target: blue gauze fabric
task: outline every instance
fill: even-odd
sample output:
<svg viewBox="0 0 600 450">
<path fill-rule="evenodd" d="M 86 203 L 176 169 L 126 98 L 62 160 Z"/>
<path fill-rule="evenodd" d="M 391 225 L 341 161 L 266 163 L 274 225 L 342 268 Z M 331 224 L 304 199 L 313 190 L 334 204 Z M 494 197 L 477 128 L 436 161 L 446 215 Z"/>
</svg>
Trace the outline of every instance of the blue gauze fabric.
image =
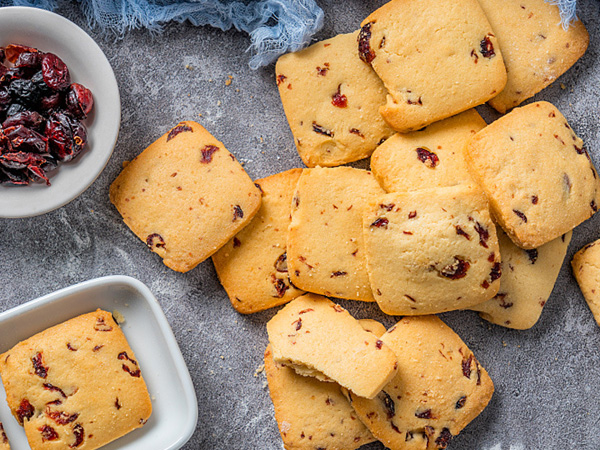
<svg viewBox="0 0 600 450">
<path fill-rule="evenodd" d="M 224 0 L 78 0 L 90 24 L 97 25 L 104 30 L 111 30 L 121 37 L 129 29 L 145 27 L 153 31 L 161 31 L 164 24 L 171 21 L 181 22 L 188 21 L 195 25 L 210 25 L 226 31 L 233 27 L 250 35 L 251 43 L 248 49 L 252 55 L 249 64 L 253 69 L 270 64 L 280 55 L 288 51 L 296 51 L 308 44 L 311 38 L 323 26 L 323 13 L 314 0 L 262 0 L 243 3 L 239 1 Z M 576 19 L 576 0 L 545 0 L 559 7 L 563 26 L 566 30 Z M 55 9 L 57 0 L 0 0 L 0 6 L 32 6 L 50 10 Z"/>
<path fill-rule="evenodd" d="M 97 25 L 104 30 L 111 30 L 121 37 L 129 29 L 144 27 L 154 31 L 161 31 L 164 24 L 171 21 L 181 22 L 188 21 L 196 26 L 209 25 L 226 31 L 233 27 L 250 35 L 251 43 L 248 50 L 251 54 L 249 65 L 253 69 L 270 64 L 280 55 L 288 51 L 296 51 L 308 44 L 311 38 L 323 25 L 323 13 L 314 0 L 265 0 L 243 3 L 239 1 L 214 0 L 78 0 L 90 24 Z M 0 0 L 0 6 L 31 6 L 51 10 L 55 9 L 57 0 Z"/>
</svg>

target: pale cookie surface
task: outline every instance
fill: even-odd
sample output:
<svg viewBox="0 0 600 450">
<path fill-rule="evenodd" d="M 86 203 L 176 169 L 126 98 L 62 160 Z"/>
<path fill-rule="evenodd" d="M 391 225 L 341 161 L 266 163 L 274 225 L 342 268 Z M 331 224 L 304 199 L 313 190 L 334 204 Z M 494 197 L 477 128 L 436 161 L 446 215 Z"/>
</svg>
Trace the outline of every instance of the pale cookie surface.
<svg viewBox="0 0 600 450">
<path fill-rule="evenodd" d="M 7 402 L 15 418 L 24 426 L 29 444 L 33 450 L 73 448 L 80 450 L 90 450 L 98 448 L 144 425 L 152 412 L 150 398 L 136 358 L 121 330 L 109 312 L 98 310 L 92 313 L 82 315 L 46 330 L 18 344 L 0 356 L 0 373 L 7 396 Z"/>
<path fill-rule="evenodd" d="M 421 315 L 466 308 L 490 299 L 497 293 L 500 282 L 500 255 L 495 227 L 490 218 L 487 201 L 483 193 L 477 188 L 465 184 L 451 187 L 431 189 L 404 193 L 392 193 L 375 197 L 365 210 L 363 226 L 368 270 L 375 299 L 384 312 L 391 315 Z"/>
<path fill-rule="evenodd" d="M 421 189 L 473 183 L 464 158 L 464 147 L 467 141 L 471 136 L 485 127 L 486 123 L 475 110 L 471 109 L 458 115 L 430 125 L 422 130 L 404 134 L 395 134 L 376 149 L 371 158 L 371 169 L 382 187 L 388 192 L 412 191 Z"/>
<path fill-rule="evenodd" d="M 573 272 L 586 301 L 598 325 L 600 326 L 600 240 L 598 240 L 586 245 L 574 255 L 571 263 Z"/>
<path fill-rule="evenodd" d="M 380 338 L 397 354 L 399 368 L 397 374 L 375 399 L 369 400 L 348 393 L 352 405 L 360 418 L 375 437 L 391 450 L 409 450 L 444 449 L 452 439 L 487 406 L 494 392 L 492 380 L 460 337 L 434 315 L 402 319 Z"/>
<path fill-rule="evenodd" d="M 561 113 L 548 102 L 537 102 L 514 110 L 491 124 L 470 139 L 465 153 L 470 170 L 489 198 L 492 213 L 498 223 L 518 246 L 528 249 L 536 248 L 559 237 L 593 215 L 598 209 L 598 197 L 599 179 L 581 140 L 577 137 Z"/>
<path fill-rule="evenodd" d="M 302 169 L 293 169 L 288 171 L 273 175 L 256 181 L 262 192 L 261 208 L 248 225 L 218 251 L 212 257 L 219 279 L 227 292 L 233 307 L 238 311 L 245 314 L 252 313 L 283 304 L 304 293 L 291 285 L 288 274 L 286 246 L 287 232 L 290 221 L 291 201 Z"/>
<path fill-rule="evenodd" d="M 344 309 L 324 297 L 312 294 L 306 294 L 290 302 L 267 323 L 267 329 L 275 362 L 289 366 L 302 375 L 313 376 L 322 381 L 334 381 L 359 396 L 373 398 L 396 373 L 396 356 L 372 333 L 364 330 L 360 323 Z"/>
<path fill-rule="evenodd" d="M 10 446 L 7 435 L 6 434 L 3 427 L 2 423 L 0 421 L 0 450 L 10 450 Z"/>
<path fill-rule="evenodd" d="M 110 188 L 110 200 L 116 207 L 131 230 L 153 251 L 163 258 L 164 263 L 172 269 L 181 272 L 189 271 L 214 253 L 250 221 L 260 206 L 260 192 L 235 158 L 224 146 L 199 124 L 188 121 L 179 124 L 152 144 L 126 166 Z"/>
<path fill-rule="evenodd" d="M 514 329 L 527 329 L 533 327 L 539 319 L 543 309 L 552 292 L 561 268 L 572 236 L 572 232 L 568 232 L 564 235 L 536 249 L 525 250 L 516 246 L 499 227 L 497 231 L 502 259 L 501 266 L 502 274 L 499 290 L 495 297 L 470 309 L 480 312 L 481 317 L 495 324 Z"/>
<path fill-rule="evenodd" d="M 337 383 L 320 381 L 315 378 L 298 375 L 294 370 L 279 363 L 274 363 L 270 345 L 265 352 L 264 360 L 270 395 L 275 409 L 275 415 L 283 442 L 286 450 L 315 450 L 321 448 L 331 450 L 353 450 L 376 440 L 359 419 L 340 389 Z"/>
<path fill-rule="evenodd" d="M 581 21 L 576 21 L 566 29 L 562 26 L 559 7 L 544 0 L 478 0 L 482 7 L 497 37 L 508 73 L 507 84 L 502 92 L 489 101 L 490 105 L 502 113 L 518 105 L 550 84 L 571 67 L 586 51 L 589 41 L 587 30 Z"/>
<path fill-rule="evenodd" d="M 366 265 L 363 237 L 361 232 L 362 224 L 362 209 L 372 197 L 384 193 L 371 172 L 348 167 L 318 168 L 304 170 L 300 178 L 292 204 L 292 217 L 287 240 L 289 273 L 292 283 L 300 289 L 329 296 L 354 300 L 373 301 Z"/>
<path fill-rule="evenodd" d="M 385 104 L 387 92 L 381 81 L 369 65 L 360 60 L 356 49 L 358 32 L 343 34 L 315 44 L 304 50 L 282 56 L 276 64 L 276 78 L 284 110 L 294 137 L 297 150 L 307 167 L 324 166 L 336 166 L 368 157 L 380 142 L 393 134 L 393 130 L 386 124 L 379 112 L 379 107 Z"/>
<path fill-rule="evenodd" d="M 428 124 L 454 115 L 483 103 L 499 93 L 506 85 L 506 71 L 496 38 L 477 0 L 392 0 L 374 12 L 363 21 L 359 41 L 359 54 L 364 61 L 370 63 L 389 91 L 386 105 L 380 109 L 382 116 L 393 128 L 401 132 L 417 130 Z"/>
</svg>

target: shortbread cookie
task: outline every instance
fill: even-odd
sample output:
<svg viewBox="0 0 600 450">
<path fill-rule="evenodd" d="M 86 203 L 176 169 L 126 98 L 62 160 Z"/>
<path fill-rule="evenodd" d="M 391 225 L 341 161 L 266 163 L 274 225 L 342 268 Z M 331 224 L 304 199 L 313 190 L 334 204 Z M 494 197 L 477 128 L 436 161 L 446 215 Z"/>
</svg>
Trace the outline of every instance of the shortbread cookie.
<svg viewBox="0 0 600 450">
<path fill-rule="evenodd" d="M 286 247 L 287 231 L 290 221 L 291 201 L 302 169 L 293 169 L 256 181 L 262 192 L 262 202 L 260 210 L 250 223 L 212 257 L 218 276 L 227 293 L 234 308 L 239 312 L 248 314 L 283 304 L 304 293 L 290 283 L 288 272 Z"/>
<path fill-rule="evenodd" d="M 365 331 L 371 332 L 373 334 L 378 337 L 381 337 L 386 331 L 385 327 L 379 322 L 375 320 L 371 319 L 359 319 L 358 321 Z"/>
<path fill-rule="evenodd" d="M 31 450 L 74 448 L 92 450 L 98 448 L 144 425 L 152 412 L 150 398 L 136 358 L 123 333 L 109 312 L 98 310 L 92 313 L 82 315 L 46 330 L 18 344 L 0 356 L 0 372 L 6 393 L 8 406 L 16 419 L 23 425 Z"/>
<path fill-rule="evenodd" d="M 299 289 L 334 297 L 357 300 L 373 301 L 367 273 L 362 232 L 362 210 L 371 197 L 384 193 L 371 172 L 348 167 L 318 168 L 304 170 L 300 178 L 292 204 L 292 220 L 290 225 L 287 243 L 288 249 L 287 254 L 290 279 Z"/>
<path fill-rule="evenodd" d="M 414 450 L 445 449 L 450 441 L 455 436 L 487 406 L 494 392 L 492 380 L 463 341 L 436 316 L 404 318 L 381 337 L 382 342 L 390 346 L 397 356 L 399 369 L 397 375 L 388 383 L 377 397 L 371 400 L 348 393 L 352 405 L 360 418 L 375 437 L 391 450 Z"/>
<path fill-rule="evenodd" d="M 577 21 L 566 29 L 562 25 L 558 6 L 544 0 L 479 0 L 482 7 L 497 37 L 508 73 L 507 83 L 503 91 L 489 101 L 489 104 L 502 113 L 518 105 L 550 84 L 571 67 L 585 52 L 589 42 L 588 33 L 581 21 Z"/>
<path fill-rule="evenodd" d="M 528 249 L 536 248 L 559 237 L 593 215 L 598 209 L 599 181 L 596 172 L 582 141 L 575 134 L 561 113 L 548 102 L 537 102 L 514 110 L 496 121 L 472 137 L 467 145 L 465 153 L 470 170 L 489 198 L 492 213 L 497 221 L 518 246 Z"/>
<path fill-rule="evenodd" d="M 458 115 L 430 125 L 424 129 L 406 134 L 396 134 L 376 149 L 371 158 L 371 169 L 382 187 L 388 192 L 402 192 L 437 187 L 451 186 L 459 184 L 472 184 L 473 180 L 466 166 L 463 151 L 468 138 L 485 127 L 486 123 L 475 110 L 471 109 Z"/>
<path fill-rule="evenodd" d="M 0 450 L 10 450 L 10 446 L 7 435 L 6 434 L 3 427 L 2 423 L 0 421 Z"/>
<path fill-rule="evenodd" d="M 496 37 L 477 0 L 392 0 L 374 12 L 363 21 L 358 43 L 359 54 L 363 60 L 371 65 L 389 92 L 386 105 L 380 108 L 380 113 L 393 128 L 401 132 L 416 130 L 431 123 L 454 115 L 483 103 L 498 94 L 506 85 L 506 71 Z"/>
<path fill-rule="evenodd" d="M 551 294 L 563 263 L 572 233 L 568 232 L 564 235 L 536 249 L 525 250 L 515 246 L 511 239 L 498 227 L 498 236 L 500 248 L 502 276 L 498 293 L 495 297 L 488 301 L 470 308 L 475 311 L 479 311 L 482 318 L 495 324 L 514 329 L 527 329 L 533 327 L 538 321 L 544 307 Z"/>
<path fill-rule="evenodd" d="M 318 448 L 337 450 L 353 450 L 376 440 L 357 417 L 356 413 L 340 390 L 340 386 L 336 383 L 320 381 L 315 378 L 299 375 L 292 369 L 274 361 L 268 345 L 264 358 L 266 374 L 271 398 L 275 411 L 275 415 L 283 442 L 286 450 L 314 450 Z"/>
<path fill-rule="evenodd" d="M 368 157 L 380 142 L 393 134 L 393 130 L 388 126 L 379 113 L 379 107 L 385 104 L 387 91 L 371 67 L 360 60 L 356 46 L 358 31 L 316 43 L 304 50 L 282 56 L 276 64 L 276 78 L 284 110 L 294 137 L 297 150 L 307 167 L 324 166 L 336 166 Z"/>
<path fill-rule="evenodd" d="M 600 327 L 600 239 L 585 246 L 574 255 L 571 263 L 573 272 L 586 301 L 597 323 Z"/>
<path fill-rule="evenodd" d="M 199 124 L 189 121 L 179 124 L 152 144 L 127 165 L 110 187 L 110 200 L 116 207 L 131 230 L 153 251 L 163 258 L 164 263 L 172 269 L 181 272 L 188 271 L 213 254 L 247 224 L 260 207 L 260 192 L 235 158 L 224 146 Z"/>
<path fill-rule="evenodd" d="M 272 349 L 274 361 L 293 368 L 299 375 L 313 376 L 322 381 L 334 381 L 359 396 L 373 398 L 396 373 L 396 357 L 375 335 L 364 330 L 358 321 L 340 306 L 321 296 L 310 294 L 305 294 L 289 303 L 267 323 L 267 329 Z"/>
<path fill-rule="evenodd" d="M 491 220 L 485 195 L 478 189 L 467 185 L 460 185 L 451 187 L 423 190 L 406 193 L 391 193 L 375 197 L 365 210 L 363 226 L 368 271 L 375 299 L 384 312 L 391 315 L 421 315 L 466 308 L 488 300 L 497 293 L 500 283 L 500 255 L 495 227 Z"/>
</svg>

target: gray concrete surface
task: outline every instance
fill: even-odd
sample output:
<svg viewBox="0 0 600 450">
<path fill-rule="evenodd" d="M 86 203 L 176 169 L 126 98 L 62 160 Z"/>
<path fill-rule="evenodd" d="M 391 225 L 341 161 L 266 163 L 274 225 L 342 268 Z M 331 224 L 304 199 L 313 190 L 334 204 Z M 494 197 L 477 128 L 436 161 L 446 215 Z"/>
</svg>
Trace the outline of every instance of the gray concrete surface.
<svg viewBox="0 0 600 450">
<path fill-rule="evenodd" d="M 120 42 L 88 28 L 74 3 L 58 11 L 87 29 L 104 50 L 114 68 L 121 90 L 123 113 L 120 138 L 111 161 L 96 182 L 76 200 L 55 212 L 31 219 L 0 220 L 0 312 L 67 285 L 104 275 L 123 274 L 138 278 L 149 286 L 164 308 L 187 363 L 196 388 L 200 419 L 195 433 L 184 449 L 274 450 L 282 448 L 263 374 L 255 377 L 267 340 L 265 324 L 277 310 L 241 317 L 231 307 L 209 260 L 185 275 L 171 271 L 130 232 L 108 200 L 108 186 L 120 171 L 123 160 L 129 160 L 180 120 L 198 120 L 243 161 L 250 176 L 257 178 L 301 165 L 279 99 L 271 67 L 252 72 L 247 66 L 247 37 L 240 33 L 193 27 L 185 24 L 168 26 L 165 33 L 157 38 L 144 31 L 132 31 Z M 472 312 L 452 312 L 442 317 L 466 341 L 492 376 L 497 390 L 489 407 L 452 442 L 450 449 L 499 450 L 597 448 L 600 431 L 600 333 L 573 278 L 568 262 L 575 251 L 599 236 L 600 215 L 576 228 L 560 278 L 538 324 L 529 331 L 516 331 L 490 325 Z M 555 103 L 586 143 L 594 161 L 600 165 L 600 64 L 600 3 L 596 0 L 580 0 L 580 14 L 591 34 L 591 45 L 585 57 L 559 81 L 535 97 Z M 319 1 L 327 13 L 320 39 L 356 29 L 362 18 L 384 2 L 380 0 Z M 396 319 L 382 315 L 376 306 L 342 300 L 342 304 L 359 318 L 374 317 L 391 326 Z M 496 116 L 484 106 L 481 111 L 489 120 Z M 364 449 L 383 449 L 382 445 L 372 444 Z M 229 75 L 234 76 L 230 86 L 224 85 Z"/>
</svg>

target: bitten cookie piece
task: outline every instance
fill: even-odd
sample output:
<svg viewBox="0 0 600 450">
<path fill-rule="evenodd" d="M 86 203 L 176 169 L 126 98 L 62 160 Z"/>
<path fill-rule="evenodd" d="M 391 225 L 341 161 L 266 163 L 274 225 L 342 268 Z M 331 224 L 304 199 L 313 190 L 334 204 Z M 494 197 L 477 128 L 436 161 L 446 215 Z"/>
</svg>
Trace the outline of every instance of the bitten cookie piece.
<svg viewBox="0 0 600 450">
<path fill-rule="evenodd" d="M 396 373 L 396 356 L 375 335 L 365 330 L 345 309 L 322 296 L 307 294 L 290 302 L 266 324 L 274 361 L 292 368 L 301 375 L 313 376 L 322 381 L 334 381 L 359 396 L 373 398 Z"/>
<path fill-rule="evenodd" d="M 250 223 L 212 257 L 219 279 L 227 292 L 233 307 L 239 312 L 248 314 L 283 304 L 304 293 L 290 284 L 288 272 L 286 244 L 287 232 L 290 221 L 291 202 L 302 169 L 293 169 L 288 171 L 255 181 L 262 191 L 262 202 L 260 210 Z"/>
<path fill-rule="evenodd" d="M 464 158 L 464 147 L 467 141 L 471 136 L 485 127 L 486 123 L 475 110 L 472 109 L 458 115 L 430 125 L 424 129 L 406 134 L 396 134 L 376 149 L 371 158 L 371 168 L 375 176 L 381 185 L 387 192 L 406 191 L 473 183 Z"/>
<path fill-rule="evenodd" d="M 318 168 L 304 170 L 299 180 L 292 204 L 292 220 L 288 231 L 287 250 L 289 273 L 292 283 L 300 289 L 329 296 L 354 300 L 373 301 L 366 265 L 362 232 L 362 209 L 372 197 L 384 193 L 371 172 L 348 167 Z"/>
<path fill-rule="evenodd" d="M 434 315 L 402 319 L 380 339 L 396 353 L 398 360 L 398 373 L 383 389 L 377 397 L 371 400 L 348 393 L 351 403 L 359 417 L 376 438 L 391 450 L 445 449 L 452 438 L 484 410 L 493 395 L 494 387 L 490 377 L 460 337 Z"/>
<path fill-rule="evenodd" d="M 571 262 L 573 272 L 586 301 L 598 325 L 600 326 L 600 239 L 585 246 L 575 254 Z"/>
<path fill-rule="evenodd" d="M 24 427 L 31 450 L 69 448 L 92 450 L 98 448 L 144 425 L 151 415 L 152 407 L 146 386 L 134 354 L 121 330 L 109 312 L 98 310 L 92 313 L 82 315 L 46 330 L 18 344 L 0 356 L 0 372 L 7 397 L 7 402 L 14 416 Z"/>
<path fill-rule="evenodd" d="M 422 315 L 466 308 L 490 299 L 497 293 L 500 283 L 500 253 L 494 224 L 491 220 L 485 195 L 478 189 L 467 185 L 459 185 L 451 187 L 423 190 L 406 193 L 391 193 L 375 197 L 365 210 L 363 225 L 368 271 L 374 296 L 380 307 L 386 313 L 392 315 Z"/>
<path fill-rule="evenodd" d="M 489 101 L 490 105 L 502 113 L 518 105 L 550 84 L 571 67 L 586 51 L 589 41 L 588 33 L 582 22 L 577 21 L 566 29 L 562 25 L 558 6 L 544 0 L 479 0 L 482 7 L 497 37 L 508 73 L 508 81 L 503 91 Z"/>
<path fill-rule="evenodd" d="M 247 224 L 260 207 L 260 192 L 235 158 L 224 146 L 199 124 L 188 121 L 179 124 L 152 144 L 125 167 L 110 188 L 110 200 L 116 207 L 127 225 L 149 248 L 160 256 L 168 267 L 179 272 L 189 271 L 214 253 Z"/>
<path fill-rule="evenodd" d="M 511 240 L 502 230 L 498 228 L 498 236 L 500 248 L 502 276 L 498 293 L 495 297 L 485 302 L 470 308 L 475 311 L 479 311 L 482 318 L 495 324 L 514 329 L 527 329 L 533 327 L 540 318 L 543 308 L 551 294 L 562 266 L 571 237 L 573 232 L 568 232 L 564 235 L 536 249 L 525 250 L 515 246 Z"/>
<path fill-rule="evenodd" d="M 358 31 L 316 43 L 304 50 L 282 56 L 276 64 L 276 77 L 283 106 L 301 158 L 308 167 L 323 166 L 336 166 L 368 157 L 380 142 L 393 134 L 393 130 L 387 125 L 379 113 L 379 107 L 385 104 L 387 91 L 371 67 L 359 59 L 356 44 Z"/>
<path fill-rule="evenodd" d="M 593 215 L 598 209 L 598 195 L 599 181 L 593 165 L 581 139 L 577 137 L 557 108 L 546 102 L 537 102 L 514 110 L 491 124 L 471 138 L 467 145 L 465 154 L 471 173 L 489 197 L 492 214 L 516 245 L 526 249 L 536 248 L 559 237 Z"/>
<path fill-rule="evenodd" d="M 359 54 L 362 59 L 371 65 L 389 92 L 386 105 L 380 108 L 380 113 L 393 128 L 401 132 L 417 130 L 428 124 L 454 115 L 483 103 L 498 94 L 506 85 L 506 71 L 495 34 L 477 0 L 392 0 L 374 12 L 362 22 L 358 43 Z"/>
<path fill-rule="evenodd" d="M 2 423 L 0 421 L 0 450 L 10 450 L 10 445 L 6 434 L 3 427 Z"/>
</svg>

